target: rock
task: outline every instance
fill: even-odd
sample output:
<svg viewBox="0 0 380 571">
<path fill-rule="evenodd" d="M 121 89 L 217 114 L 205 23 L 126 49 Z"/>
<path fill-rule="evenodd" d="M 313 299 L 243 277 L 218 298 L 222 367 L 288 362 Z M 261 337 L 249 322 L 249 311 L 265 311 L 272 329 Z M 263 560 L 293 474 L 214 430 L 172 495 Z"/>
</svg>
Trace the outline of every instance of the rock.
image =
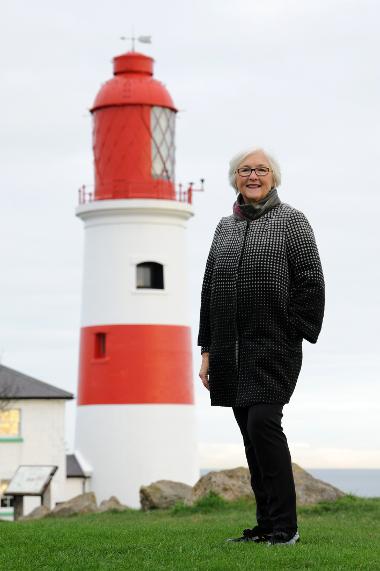
<svg viewBox="0 0 380 571">
<path fill-rule="evenodd" d="M 57 504 L 54 509 L 50 513 L 50 515 L 56 517 L 65 517 L 77 514 L 93 513 L 98 511 L 96 499 L 94 492 L 88 492 L 74 497 L 67 501 Z"/>
<path fill-rule="evenodd" d="M 147 486 L 140 486 L 140 501 L 142 509 L 145 510 L 160 508 L 168 508 L 174 505 L 178 501 L 184 501 L 191 496 L 192 487 L 184 483 L 167 480 L 161 480 L 154 482 Z"/>
<path fill-rule="evenodd" d="M 199 499 L 207 495 L 211 491 L 219 495 L 224 499 L 229 501 L 244 497 L 254 498 L 250 481 L 250 476 L 248 468 L 242 467 L 210 472 L 201 477 L 192 489 L 191 495 L 184 504 L 191 505 Z"/>
<path fill-rule="evenodd" d="M 29 514 L 19 517 L 18 521 L 32 520 L 39 519 L 40 519 L 46 516 L 51 513 L 49 509 L 45 506 L 41 505 L 32 510 Z"/>
<path fill-rule="evenodd" d="M 110 510 L 121 511 L 128 509 L 128 506 L 123 505 L 118 499 L 117 497 L 113 496 L 112 496 L 107 500 L 103 500 L 100 504 L 98 510 L 99 512 L 110 511 Z"/>
<path fill-rule="evenodd" d="M 199 499 L 205 496 L 211 491 L 215 492 L 226 500 L 230 501 L 235 499 L 248 497 L 254 499 L 254 497 L 251 487 L 249 470 L 245 467 L 239 467 L 234 469 L 215 471 L 210 472 L 200 478 L 193 488 L 192 493 L 189 499 L 184 502 L 189 506 Z M 315 504 L 321 501 L 333 501 L 345 495 L 342 491 L 331 485 L 316 478 L 296 464 L 292 462 L 292 467 L 296 490 L 297 500 L 297 505 Z"/>
<path fill-rule="evenodd" d="M 297 504 L 304 505 L 317 503 L 321 501 L 333 501 L 345 495 L 345 493 L 330 484 L 316 478 L 296 464 L 292 462 L 292 466 L 295 483 L 297 500 Z"/>
</svg>

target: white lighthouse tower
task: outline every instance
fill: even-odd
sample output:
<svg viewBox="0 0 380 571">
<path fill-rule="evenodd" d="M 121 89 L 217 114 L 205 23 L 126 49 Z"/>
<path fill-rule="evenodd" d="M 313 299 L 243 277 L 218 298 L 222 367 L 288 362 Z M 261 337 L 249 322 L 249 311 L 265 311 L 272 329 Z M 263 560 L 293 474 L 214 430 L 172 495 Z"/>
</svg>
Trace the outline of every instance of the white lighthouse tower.
<svg viewBox="0 0 380 571">
<path fill-rule="evenodd" d="M 153 77 L 153 59 L 133 51 L 114 58 L 114 77 L 102 86 L 92 107 L 95 192 L 90 194 L 82 188 L 76 214 L 84 223 L 85 237 L 77 415 L 75 448 L 92 468 L 92 488 L 99 501 L 114 495 L 131 507 L 139 507 L 139 487 L 160 479 L 169 479 L 194 484 L 199 476 L 193 390 L 191 337 L 187 288 L 186 228 L 188 219 L 193 215 L 190 192 L 176 194 L 174 182 L 175 148 L 174 138 L 176 109 L 166 88 Z"/>
</svg>

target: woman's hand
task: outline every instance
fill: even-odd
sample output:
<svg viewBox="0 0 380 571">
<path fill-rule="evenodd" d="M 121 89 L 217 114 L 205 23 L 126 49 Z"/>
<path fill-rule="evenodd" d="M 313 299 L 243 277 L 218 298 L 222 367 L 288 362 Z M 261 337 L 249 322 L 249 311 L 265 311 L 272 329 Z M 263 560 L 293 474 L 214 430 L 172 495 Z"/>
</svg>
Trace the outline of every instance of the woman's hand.
<svg viewBox="0 0 380 571">
<path fill-rule="evenodd" d="M 208 376 L 209 364 L 209 354 L 208 352 L 204 352 L 203 354 L 202 352 L 202 361 L 201 368 L 199 373 L 199 377 L 200 377 L 204 386 L 209 390 Z"/>
</svg>

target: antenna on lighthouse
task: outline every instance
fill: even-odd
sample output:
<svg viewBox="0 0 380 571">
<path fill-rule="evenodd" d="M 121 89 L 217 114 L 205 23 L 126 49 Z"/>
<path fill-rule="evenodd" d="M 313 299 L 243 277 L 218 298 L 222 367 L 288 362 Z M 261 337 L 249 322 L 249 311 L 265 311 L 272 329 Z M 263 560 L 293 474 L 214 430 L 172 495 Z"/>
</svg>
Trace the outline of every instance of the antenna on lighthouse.
<svg viewBox="0 0 380 571">
<path fill-rule="evenodd" d="M 120 39 L 123 40 L 131 40 L 131 51 L 135 51 L 135 42 L 136 40 L 141 43 L 146 43 L 150 44 L 152 36 L 141 35 L 141 36 L 136 37 L 132 31 L 132 36 L 130 37 L 121 36 Z"/>
</svg>

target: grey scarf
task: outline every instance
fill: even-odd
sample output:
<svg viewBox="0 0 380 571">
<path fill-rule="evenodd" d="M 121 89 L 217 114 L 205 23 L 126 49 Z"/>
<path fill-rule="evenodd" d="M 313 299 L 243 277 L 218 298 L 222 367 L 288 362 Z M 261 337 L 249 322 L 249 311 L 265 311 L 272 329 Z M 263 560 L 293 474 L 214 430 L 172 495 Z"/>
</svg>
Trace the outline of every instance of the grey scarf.
<svg viewBox="0 0 380 571">
<path fill-rule="evenodd" d="M 253 220 L 257 219 L 269 210 L 282 203 L 277 193 L 277 190 L 274 186 L 264 198 L 257 202 L 253 203 L 245 203 L 243 196 L 240 192 L 233 206 L 233 213 L 235 218 Z"/>
</svg>

